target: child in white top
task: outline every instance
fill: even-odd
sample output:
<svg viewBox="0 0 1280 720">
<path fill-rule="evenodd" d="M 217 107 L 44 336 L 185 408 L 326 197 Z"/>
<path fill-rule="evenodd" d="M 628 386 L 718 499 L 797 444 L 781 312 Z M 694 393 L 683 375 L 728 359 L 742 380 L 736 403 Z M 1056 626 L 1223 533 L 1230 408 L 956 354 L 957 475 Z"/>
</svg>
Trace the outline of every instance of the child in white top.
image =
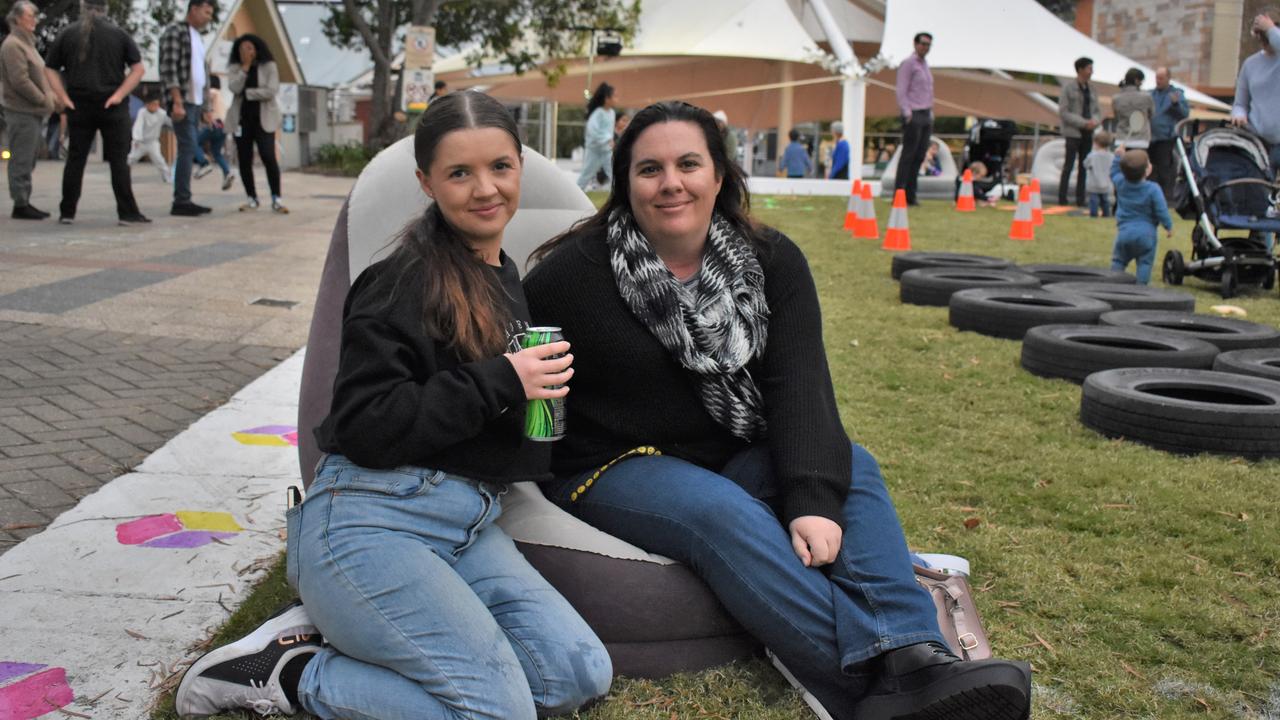
<svg viewBox="0 0 1280 720">
<path fill-rule="evenodd" d="M 1089 199 L 1089 217 L 1098 217 L 1099 206 L 1103 218 L 1111 217 L 1111 202 L 1114 192 L 1114 187 L 1110 177 L 1110 169 L 1113 156 L 1111 150 L 1113 135 L 1104 131 L 1099 131 L 1093 135 L 1093 151 L 1084 159 L 1087 174 L 1086 187 Z"/>
<path fill-rule="evenodd" d="M 148 156 L 149 160 L 159 171 L 162 181 L 168 183 L 172 181 L 170 170 L 161 151 L 160 142 L 161 132 L 165 126 L 171 126 L 171 121 L 166 113 L 160 109 L 159 97 L 149 96 L 144 108 L 137 113 L 132 130 L 132 148 L 127 160 L 129 165 L 133 165 L 144 155 Z"/>
</svg>

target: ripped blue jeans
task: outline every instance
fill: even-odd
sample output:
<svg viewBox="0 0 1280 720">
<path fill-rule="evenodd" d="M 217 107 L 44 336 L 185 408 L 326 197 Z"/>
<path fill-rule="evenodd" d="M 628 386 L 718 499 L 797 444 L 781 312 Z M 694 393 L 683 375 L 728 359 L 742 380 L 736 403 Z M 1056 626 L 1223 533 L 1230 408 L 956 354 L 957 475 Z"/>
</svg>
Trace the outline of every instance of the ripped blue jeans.
<svg viewBox="0 0 1280 720">
<path fill-rule="evenodd" d="M 520 720 L 566 713 L 607 692 L 613 675 L 610 660 L 601 642 L 566 600 L 524 560 L 512 541 L 493 521 L 500 515 L 503 487 L 423 468 L 405 467 L 387 470 L 365 469 L 336 454 L 323 459 L 305 502 L 291 510 L 287 571 L 315 624 L 329 644 L 308 663 L 298 688 L 301 707 L 322 718 L 397 720 L 475 719 Z"/>
</svg>

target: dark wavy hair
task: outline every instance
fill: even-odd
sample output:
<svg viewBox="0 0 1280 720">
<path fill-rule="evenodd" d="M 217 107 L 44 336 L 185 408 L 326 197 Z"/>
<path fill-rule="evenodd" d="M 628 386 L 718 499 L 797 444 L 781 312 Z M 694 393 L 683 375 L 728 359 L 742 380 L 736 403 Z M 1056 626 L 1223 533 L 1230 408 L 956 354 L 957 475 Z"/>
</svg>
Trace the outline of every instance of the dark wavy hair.
<svg viewBox="0 0 1280 720">
<path fill-rule="evenodd" d="M 694 125 L 702 132 L 717 176 L 722 183 L 713 208 L 749 240 L 760 255 L 770 246 L 769 238 L 761 227 L 750 217 L 750 198 L 744 173 L 737 163 L 729 158 L 723 137 L 718 130 L 714 117 L 704 109 L 679 101 L 668 101 L 653 104 L 636 113 L 627 128 L 617 140 L 612 159 L 612 189 L 604 205 L 593 215 L 578 222 L 567 231 L 538 247 L 530 256 L 531 263 L 541 260 L 562 244 L 577 238 L 604 238 L 611 214 L 619 209 L 630 213 L 630 170 L 634 146 L 640 135 L 653 125 L 670 122 L 686 122 Z"/>
<path fill-rule="evenodd" d="M 1139 88 L 1145 79 L 1145 75 L 1141 69 L 1137 68 L 1130 68 L 1126 73 L 1123 79 L 1119 85 L 1122 89 L 1127 86 L 1131 86 L 1135 88 Z"/>
<path fill-rule="evenodd" d="M 588 119 L 594 110 L 602 107 L 607 99 L 614 95 L 615 87 L 606 82 L 601 82 L 589 100 L 586 108 L 586 112 Z"/>
<path fill-rule="evenodd" d="M 512 318 L 503 290 L 480 256 L 446 219 L 438 204 L 432 203 L 419 218 L 407 225 L 398 237 L 399 244 L 389 261 L 401 270 L 391 296 L 392 302 L 406 277 L 420 271 L 424 279 L 424 330 L 432 337 L 448 343 L 464 359 L 477 360 L 502 354 L 507 348 L 506 328 Z M 417 168 L 428 174 L 439 143 L 449 133 L 463 129 L 498 128 L 510 135 L 516 155 L 520 156 L 522 147 L 515 121 L 505 107 L 495 99 L 479 92 L 463 91 L 440 96 L 430 104 L 419 120 L 414 136 L 414 151 Z"/>
<path fill-rule="evenodd" d="M 240 65 L 239 47 L 245 42 L 249 42 L 254 46 L 256 55 L 254 63 L 259 65 L 275 61 L 268 47 L 263 39 L 256 35 L 249 33 L 237 37 L 233 43 L 228 61 L 228 65 Z"/>
</svg>

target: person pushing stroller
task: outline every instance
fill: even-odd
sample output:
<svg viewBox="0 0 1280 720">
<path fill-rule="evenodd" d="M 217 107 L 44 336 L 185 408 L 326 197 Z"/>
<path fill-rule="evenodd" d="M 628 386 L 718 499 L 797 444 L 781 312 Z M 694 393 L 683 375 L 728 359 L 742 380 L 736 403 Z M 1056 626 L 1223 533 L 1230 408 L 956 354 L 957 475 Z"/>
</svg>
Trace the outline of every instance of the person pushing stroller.
<svg viewBox="0 0 1280 720">
<path fill-rule="evenodd" d="M 1110 172 L 1117 196 L 1116 212 L 1117 234 L 1113 247 L 1112 270 L 1124 271 L 1130 260 L 1136 260 L 1137 282 L 1144 285 L 1149 284 L 1157 247 L 1157 224 L 1165 228 L 1167 237 L 1172 237 L 1172 221 L 1160 186 L 1146 179 L 1153 170 L 1146 150 L 1125 150 L 1121 148 L 1113 159 Z"/>
</svg>

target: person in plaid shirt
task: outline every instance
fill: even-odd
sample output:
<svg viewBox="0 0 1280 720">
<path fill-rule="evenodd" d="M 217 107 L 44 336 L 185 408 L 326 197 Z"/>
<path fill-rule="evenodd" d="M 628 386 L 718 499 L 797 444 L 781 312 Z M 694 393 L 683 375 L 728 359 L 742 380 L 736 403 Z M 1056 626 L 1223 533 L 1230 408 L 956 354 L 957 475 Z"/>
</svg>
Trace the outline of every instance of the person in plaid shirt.
<svg viewBox="0 0 1280 720">
<path fill-rule="evenodd" d="M 167 27 L 160 38 L 159 71 L 162 86 L 168 100 L 168 108 L 177 142 L 177 153 L 174 163 L 174 192 L 171 215 L 198 216 L 210 212 L 211 208 L 195 204 L 191 198 L 191 172 L 197 145 L 196 138 L 197 126 L 209 87 L 209 69 L 205 54 L 205 47 L 199 33 L 212 19 L 214 9 L 212 0 L 190 0 L 187 13 L 184 19 Z"/>
</svg>

